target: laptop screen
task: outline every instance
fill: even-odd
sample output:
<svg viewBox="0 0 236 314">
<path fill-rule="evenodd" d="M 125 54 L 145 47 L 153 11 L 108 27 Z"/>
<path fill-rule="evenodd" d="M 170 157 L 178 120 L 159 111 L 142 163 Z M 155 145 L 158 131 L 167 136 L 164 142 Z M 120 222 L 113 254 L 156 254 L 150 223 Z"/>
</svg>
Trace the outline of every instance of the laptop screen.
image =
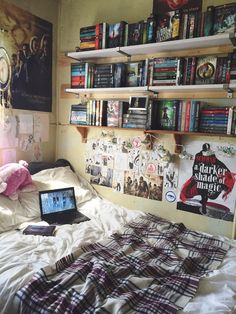
<svg viewBox="0 0 236 314">
<path fill-rule="evenodd" d="M 67 213 L 71 212 L 76 211 L 76 202 L 74 188 L 72 187 L 68 187 L 66 188 L 55 189 L 51 190 L 39 191 L 39 201 L 40 205 L 41 217 L 45 216 L 46 215 L 52 215 L 58 213 L 62 214 L 63 213 Z"/>
</svg>

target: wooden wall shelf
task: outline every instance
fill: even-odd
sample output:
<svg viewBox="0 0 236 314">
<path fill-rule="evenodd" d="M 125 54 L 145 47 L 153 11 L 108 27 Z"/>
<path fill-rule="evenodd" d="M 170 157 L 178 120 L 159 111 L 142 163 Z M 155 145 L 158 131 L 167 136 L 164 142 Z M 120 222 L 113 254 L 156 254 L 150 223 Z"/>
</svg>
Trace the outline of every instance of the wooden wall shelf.
<svg viewBox="0 0 236 314">
<path fill-rule="evenodd" d="M 81 125 L 77 125 L 69 124 L 69 126 L 77 127 L 76 128 L 79 133 L 80 133 L 83 144 L 87 142 L 87 138 L 88 132 L 90 128 L 105 129 L 119 130 L 126 131 L 139 131 L 144 132 L 144 134 L 170 135 L 174 137 L 175 145 L 176 143 L 176 148 L 175 152 L 179 152 L 179 148 L 177 148 L 181 146 L 183 136 L 205 136 L 229 138 L 236 138 L 236 135 L 232 134 L 213 133 L 193 132 L 186 132 L 167 130 L 149 130 L 137 128 L 118 128 L 103 126 L 97 126 Z M 64 125 L 68 126 L 68 123 Z"/>
</svg>

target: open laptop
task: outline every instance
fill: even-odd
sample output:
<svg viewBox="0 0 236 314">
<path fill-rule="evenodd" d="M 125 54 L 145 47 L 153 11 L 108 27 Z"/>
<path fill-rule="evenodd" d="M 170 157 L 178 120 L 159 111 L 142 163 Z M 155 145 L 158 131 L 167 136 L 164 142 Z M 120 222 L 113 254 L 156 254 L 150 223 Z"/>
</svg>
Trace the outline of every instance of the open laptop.
<svg viewBox="0 0 236 314">
<path fill-rule="evenodd" d="M 39 200 L 41 215 L 41 219 L 51 224 L 68 224 L 79 223 L 83 221 L 90 220 L 88 217 L 77 211 L 74 187 L 68 187 L 64 188 L 49 190 L 39 191 Z"/>
</svg>

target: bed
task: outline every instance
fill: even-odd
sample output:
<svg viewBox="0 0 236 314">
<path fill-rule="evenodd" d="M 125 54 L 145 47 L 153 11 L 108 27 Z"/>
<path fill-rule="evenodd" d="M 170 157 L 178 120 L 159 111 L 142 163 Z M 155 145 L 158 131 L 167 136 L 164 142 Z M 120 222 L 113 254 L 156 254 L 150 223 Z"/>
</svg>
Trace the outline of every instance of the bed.
<svg viewBox="0 0 236 314">
<path fill-rule="evenodd" d="M 18 201 L 12 201 L 0 194 L 0 313 L 149 313 L 236 313 L 236 241 L 221 237 L 215 237 L 187 229 L 183 224 L 170 222 L 157 216 L 121 207 L 99 197 L 90 184 L 77 174 L 68 166 L 59 167 L 42 170 L 32 175 L 33 180 L 37 187 L 37 191 L 26 193 L 20 192 Z M 24 235 L 22 231 L 29 223 L 46 224 L 39 219 L 38 191 L 54 188 L 61 188 L 74 185 L 78 210 L 91 219 L 78 224 L 57 226 L 55 236 L 49 237 Z"/>
</svg>

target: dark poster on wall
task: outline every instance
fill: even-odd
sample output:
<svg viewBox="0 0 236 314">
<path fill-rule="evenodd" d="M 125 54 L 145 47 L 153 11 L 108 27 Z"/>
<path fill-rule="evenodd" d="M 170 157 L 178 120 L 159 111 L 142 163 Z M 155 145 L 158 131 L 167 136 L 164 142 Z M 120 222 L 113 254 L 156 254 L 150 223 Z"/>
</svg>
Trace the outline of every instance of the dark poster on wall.
<svg viewBox="0 0 236 314">
<path fill-rule="evenodd" d="M 177 204 L 177 209 L 224 220 L 233 221 L 236 195 L 235 194 L 235 172 L 231 171 L 235 168 L 235 156 L 227 156 L 227 157 L 220 153 L 219 147 L 212 144 L 202 142 L 195 142 L 192 144 L 196 147 L 192 150 L 193 152 L 198 145 L 198 151 L 195 153 L 193 161 L 182 160 L 180 164 L 179 181 L 181 185 L 180 186 L 179 200 Z M 193 166 L 189 166 L 191 162 Z"/>
<path fill-rule="evenodd" d="M 15 109 L 20 109 L 42 111 L 50 112 L 52 108 L 52 24 L 24 10 L 5 1 L 0 1 L 0 15 L 1 27 L 5 30 L 1 33 L 0 44 L 0 74 L 1 105 L 7 107 L 11 107 Z"/>
<path fill-rule="evenodd" d="M 201 11 L 202 4 L 202 0 L 153 0 L 153 14 L 156 15 L 160 15 L 166 12 L 177 10 L 180 10 L 194 8 L 199 8 Z"/>
</svg>

